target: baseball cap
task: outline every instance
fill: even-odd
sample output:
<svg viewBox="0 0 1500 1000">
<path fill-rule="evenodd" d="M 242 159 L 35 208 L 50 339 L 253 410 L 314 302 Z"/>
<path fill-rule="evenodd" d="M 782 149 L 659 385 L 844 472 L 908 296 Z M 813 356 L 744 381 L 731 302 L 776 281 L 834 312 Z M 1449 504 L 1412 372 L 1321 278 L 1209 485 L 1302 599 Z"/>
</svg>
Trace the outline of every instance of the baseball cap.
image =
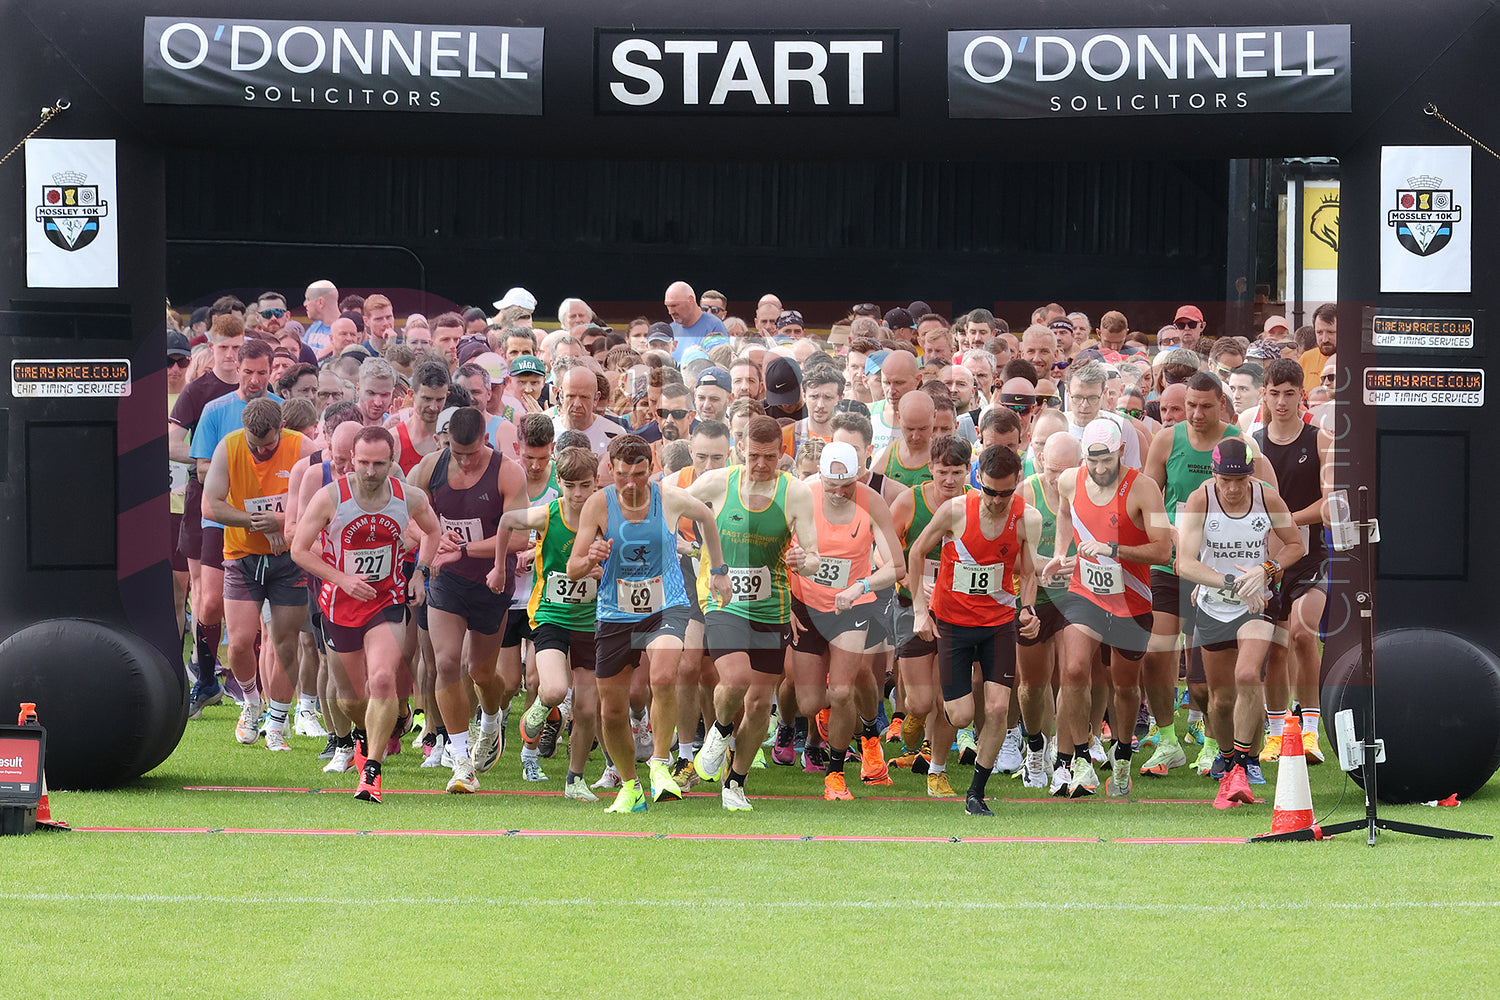
<svg viewBox="0 0 1500 1000">
<path fill-rule="evenodd" d="M 851 444 L 841 441 L 835 441 L 825 445 L 821 453 L 819 463 L 820 474 L 828 479 L 840 482 L 847 482 L 857 479 L 861 471 L 857 452 Z"/>
<path fill-rule="evenodd" d="M 497 311 L 502 311 L 513 306 L 519 306 L 527 310 L 535 310 L 537 303 L 535 296 L 524 288 L 518 286 L 510 288 L 501 299 L 496 300 L 492 304 Z"/>
<path fill-rule="evenodd" d="M 543 362 L 537 357 L 530 355 L 521 355 L 509 361 L 509 371 L 511 375 L 527 374 L 545 376 L 546 368 Z"/>
<path fill-rule="evenodd" d="M 358 357 L 362 359 L 366 359 L 375 356 L 372 352 L 362 344 L 352 344 L 342 350 L 339 357 Z"/>
<path fill-rule="evenodd" d="M 1287 320 L 1281 316 L 1270 316 L 1265 321 L 1263 327 L 1263 335 L 1270 335 L 1273 330 L 1279 329 L 1289 332 L 1290 329 Z"/>
<path fill-rule="evenodd" d="M 1085 428 L 1082 440 L 1082 445 L 1085 455 L 1096 457 L 1120 451 L 1123 442 L 1120 428 L 1114 420 L 1107 417 L 1098 417 L 1091 421 Z"/>
<path fill-rule="evenodd" d="M 880 371 L 884 361 L 891 352 L 888 350 L 882 349 L 867 356 L 865 367 L 865 375 L 877 374 Z"/>
<path fill-rule="evenodd" d="M 803 314 L 799 310 L 792 309 L 782 311 L 779 315 L 776 321 L 776 328 L 779 330 L 787 326 L 794 325 L 801 327 L 805 325 Z"/>
<path fill-rule="evenodd" d="M 489 351 L 489 345 L 486 337 L 482 335 L 468 335 L 461 338 L 457 346 L 456 355 L 460 364 L 464 364 Z"/>
<path fill-rule="evenodd" d="M 1179 307 L 1174 317 L 1174 323 L 1178 320 L 1187 319 L 1197 323 L 1204 323 L 1204 318 L 1200 309 L 1194 305 L 1187 304 Z"/>
<path fill-rule="evenodd" d="M 179 331 L 167 331 L 166 357 L 185 357 L 191 355 L 191 347 L 189 339 Z"/>
<path fill-rule="evenodd" d="M 1249 476 L 1254 472 L 1253 461 L 1246 443 L 1241 437 L 1230 437 L 1220 441 L 1213 450 L 1211 469 L 1214 474 L 1233 476 Z"/>
<path fill-rule="evenodd" d="M 669 343 L 675 338 L 671 325 L 664 322 L 657 322 L 650 325 L 647 336 L 648 342 L 658 342 Z"/>
<path fill-rule="evenodd" d="M 708 353 L 699 346 L 694 345 L 687 348 L 683 353 L 681 360 L 682 365 L 685 366 L 697 360 L 708 360 Z"/>
<path fill-rule="evenodd" d="M 913 317 L 914 321 L 919 320 L 922 316 L 933 313 L 934 311 L 930 304 L 922 300 L 916 300 L 906 307 L 908 313 Z"/>
<path fill-rule="evenodd" d="M 795 363 L 786 358 L 778 357 L 771 360 L 766 367 L 765 380 L 765 399 L 767 404 L 782 407 L 796 406 L 801 400 L 801 375 Z"/>
<path fill-rule="evenodd" d="M 1246 353 L 1247 360 L 1269 360 L 1281 357 L 1280 348 L 1274 343 L 1267 341 L 1258 341 L 1249 346 Z"/>
<path fill-rule="evenodd" d="M 200 323 L 209 323 L 209 307 L 203 306 L 194 310 L 191 316 L 190 325 L 196 325 Z"/>
<path fill-rule="evenodd" d="M 893 330 L 915 328 L 915 322 L 910 312 L 904 308 L 896 307 L 884 313 L 884 321 L 886 326 Z"/>
<path fill-rule="evenodd" d="M 449 423 L 452 417 L 457 411 L 459 407 L 448 407 L 441 411 L 435 423 L 435 433 L 445 433 L 448 429 Z"/>
<path fill-rule="evenodd" d="M 510 371 L 510 366 L 504 357 L 487 349 L 471 357 L 472 363 L 479 365 L 490 377 L 493 383 L 502 381 L 507 378 Z"/>
<path fill-rule="evenodd" d="M 713 386 L 727 392 L 732 392 L 732 379 L 729 372 L 719 366 L 711 366 L 700 373 L 696 383 L 697 387 Z"/>
</svg>

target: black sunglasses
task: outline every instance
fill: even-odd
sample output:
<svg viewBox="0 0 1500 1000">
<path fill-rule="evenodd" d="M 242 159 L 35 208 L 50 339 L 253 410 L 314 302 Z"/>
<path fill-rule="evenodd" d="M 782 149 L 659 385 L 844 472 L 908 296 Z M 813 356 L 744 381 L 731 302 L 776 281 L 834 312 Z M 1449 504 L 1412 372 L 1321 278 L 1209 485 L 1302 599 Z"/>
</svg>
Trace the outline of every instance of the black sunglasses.
<svg viewBox="0 0 1500 1000">
<path fill-rule="evenodd" d="M 267 308 L 259 310 L 259 314 L 263 317 L 272 318 L 279 318 L 288 314 L 288 310 L 284 308 Z"/>
<path fill-rule="evenodd" d="M 981 484 L 980 488 L 985 495 L 996 498 L 1010 498 L 1016 491 L 1016 486 L 1006 490 L 995 490 Z"/>
<path fill-rule="evenodd" d="M 182 356 L 174 359 L 169 357 L 168 361 L 169 365 L 179 368 L 185 368 L 189 366 L 192 359 L 188 356 Z"/>
<path fill-rule="evenodd" d="M 1196 321 L 1184 320 L 1179 320 L 1174 323 L 1175 327 L 1180 330 L 1185 330 L 1192 329 L 1199 325 Z"/>
<path fill-rule="evenodd" d="M 657 419 L 665 420 L 667 419 L 680 420 L 686 417 L 691 410 L 685 409 L 659 409 L 656 410 Z"/>
</svg>

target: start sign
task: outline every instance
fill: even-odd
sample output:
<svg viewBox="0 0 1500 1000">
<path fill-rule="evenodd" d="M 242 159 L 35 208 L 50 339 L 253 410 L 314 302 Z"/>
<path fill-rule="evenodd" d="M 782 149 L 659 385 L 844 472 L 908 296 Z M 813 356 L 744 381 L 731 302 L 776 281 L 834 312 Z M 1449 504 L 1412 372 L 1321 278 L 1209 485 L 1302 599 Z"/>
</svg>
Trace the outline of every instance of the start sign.
<svg viewBox="0 0 1500 1000">
<path fill-rule="evenodd" d="M 80 359 L 76 360 L 12 360 L 11 391 L 14 397 L 45 397 L 126 396 L 130 394 L 131 373 L 129 360 Z"/>
</svg>

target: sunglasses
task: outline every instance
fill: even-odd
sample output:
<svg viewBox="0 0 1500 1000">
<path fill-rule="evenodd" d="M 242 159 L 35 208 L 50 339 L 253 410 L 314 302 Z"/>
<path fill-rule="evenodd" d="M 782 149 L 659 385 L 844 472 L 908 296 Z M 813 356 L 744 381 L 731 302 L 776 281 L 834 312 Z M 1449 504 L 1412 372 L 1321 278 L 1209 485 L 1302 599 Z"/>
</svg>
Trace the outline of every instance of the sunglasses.
<svg viewBox="0 0 1500 1000">
<path fill-rule="evenodd" d="M 991 497 L 1003 499 L 1011 497 L 1016 491 L 1016 486 L 1006 490 L 995 490 L 981 484 L 980 488 L 984 494 Z"/>
<path fill-rule="evenodd" d="M 878 306 L 873 303 L 862 303 L 853 306 L 851 311 L 855 313 L 865 313 L 878 312 Z"/>
<path fill-rule="evenodd" d="M 1010 410 L 1018 415 L 1023 416 L 1031 412 L 1033 405 L 1019 404 L 1006 404 L 1006 408 Z"/>
<path fill-rule="evenodd" d="M 1321 375 L 1321 382 L 1326 383 L 1331 383 L 1336 381 L 1336 375 L 1332 374 L 1327 375 Z"/>
<path fill-rule="evenodd" d="M 706 311 L 717 316 L 723 315 L 725 311 L 722 307 L 715 305 L 701 304 L 701 308 Z"/>
<path fill-rule="evenodd" d="M 1056 395 L 1048 395 L 1041 398 L 1045 405 L 1050 408 L 1061 408 L 1062 404 L 1060 396 Z"/>
<path fill-rule="evenodd" d="M 1194 321 L 1186 320 L 1179 320 L 1174 323 L 1175 327 L 1180 330 L 1186 330 L 1193 329 L 1200 325 L 1200 324 Z"/>
<path fill-rule="evenodd" d="M 1140 419 L 1143 415 L 1144 410 L 1136 409 L 1127 409 L 1120 411 L 1125 415 L 1133 419 Z"/>
<path fill-rule="evenodd" d="M 259 310 L 259 314 L 265 318 L 279 318 L 288 314 L 288 310 L 284 308 L 266 308 Z"/>
<path fill-rule="evenodd" d="M 675 420 L 680 420 L 686 417 L 691 410 L 686 409 L 656 409 L 657 419 L 664 420 L 670 419 Z"/>
<path fill-rule="evenodd" d="M 169 366 L 186 369 L 191 363 L 191 357 L 185 356 L 173 359 L 169 357 L 168 362 Z"/>
</svg>

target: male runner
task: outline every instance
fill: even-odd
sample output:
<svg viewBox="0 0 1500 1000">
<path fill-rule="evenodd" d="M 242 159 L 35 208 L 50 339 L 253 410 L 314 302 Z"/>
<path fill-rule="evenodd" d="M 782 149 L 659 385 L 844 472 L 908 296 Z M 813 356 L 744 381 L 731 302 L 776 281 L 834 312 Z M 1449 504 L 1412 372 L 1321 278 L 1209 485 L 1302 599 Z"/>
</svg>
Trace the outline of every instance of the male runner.
<svg viewBox="0 0 1500 1000">
<path fill-rule="evenodd" d="M 812 575 L 819 565 L 812 493 L 807 485 L 778 469 L 783 439 L 776 420 L 762 415 L 749 419 L 744 447 L 745 463 L 698 476 L 689 492 L 717 512 L 716 530 L 724 540 L 724 563 L 704 567 L 698 586 L 705 610 L 705 633 L 719 678 L 714 694 L 714 718 L 694 763 L 700 778 L 721 780 L 721 805 L 734 812 L 751 809 L 743 788 L 750 765 L 768 728 L 771 696 L 784 669 L 784 651 L 791 641 L 791 598 L 787 572 Z M 715 577 L 723 577 L 719 592 L 710 596 L 708 587 Z M 727 760 L 731 734 L 737 738 L 734 761 Z"/>
<path fill-rule="evenodd" d="M 417 363 L 412 374 L 412 403 L 410 417 L 396 426 L 395 433 L 398 443 L 398 463 L 403 475 L 408 476 L 424 457 L 439 450 L 436 434 L 436 420 L 447 404 L 450 376 L 446 365 L 437 359 L 427 358 Z"/>
<path fill-rule="evenodd" d="M 933 418 L 935 407 L 931 396 L 925 392 L 917 391 L 904 394 L 897 406 L 899 424 L 897 435 L 875 457 L 873 467 L 883 473 L 885 478 L 884 498 L 891 503 L 906 489 L 931 480 L 931 473 L 929 468 Z"/>
<path fill-rule="evenodd" d="M 353 721 L 361 774 L 354 797 L 379 804 L 381 800 L 381 768 L 397 716 L 397 674 L 401 667 L 407 601 L 423 604 L 425 579 L 439 547 L 441 528 L 424 493 L 394 477 L 396 440 L 384 427 L 364 427 L 355 434 L 353 471 L 319 491 L 300 520 L 292 555 L 297 564 L 323 581 L 319 602 L 343 675 L 338 684 L 341 709 Z M 416 570 L 422 577 L 406 581 L 402 572 L 403 538 L 408 521 L 415 521 L 422 534 Z"/>
<path fill-rule="evenodd" d="M 1181 579 L 1198 585 L 1195 592 L 1197 615 L 1193 644 L 1201 647 L 1208 690 L 1209 727 L 1219 738 L 1222 775 L 1214 806 L 1223 809 L 1254 801 L 1248 773 L 1255 742 L 1261 731 L 1264 702 L 1261 671 L 1269 653 L 1275 627 L 1265 609 L 1272 596 L 1270 585 L 1281 573 L 1283 560 L 1294 565 L 1305 552 L 1287 505 L 1276 492 L 1251 479 L 1255 469 L 1249 447 L 1242 438 L 1226 438 L 1212 450 L 1212 479 L 1189 495 L 1181 520 L 1177 570 Z"/>
<path fill-rule="evenodd" d="M 728 574 L 713 513 L 685 490 L 650 481 L 650 445 L 637 435 L 623 433 L 609 444 L 608 456 L 615 483 L 589 498 L 584 507 L 566 575 L 578 582 L 602 564 L 604 585 L 597 598 L 598 627 L 595 637 L 595 671 L 599 689 L 602 740 L 623 781 L 609 812 L 644 811 L 649 804 L 636 779 L 635 748 L 629 718 L 631 680 L 643 652 L 648 652 L 652 695 L 663 725 L 657 727 L 650 769 L 653 801 L 680 799 L 681 790 L 669 773 L 668 756 L 676 710 L 675 680 L 690 606 L 677 554 L 677 524 L 683 516 L 696 522 L 709 559 L 712 592 L 721 600 L 729 599 Z M 779 426 L 775 432 L 779 454 Z"/>
<path fill-rule="evenodd" d="M 1071 578 L 1062 611 L 1067 624 L 1062 633 L 1061 683 L 1057 706 L 1058 759 L 1050 785 L 1051 794 L 1078 797 L 1095 792 L 1099 782 L 1088 753 L 1093 665 L 1102 642 L 1110 647 L 1110 672 L 1114 690 L 1114 762 L 1107 794 L 1125 798 L 1130 792 L 1131 727 L 1140 706 L 1141 660 L 1148 647 L 1152 631 L 1151 564 L 1171 556 L 1171 534 L 1163 514 L 1161 494 L 1152 479 L 1123 465 L 1121 427 L 1109 418 L 1096 418 L 1086 427 L 1081 444 L 1085 463 L 1073 474 L 1063 474 L 1058 481 L 1058 510 L 1054 554 L 1040 574 L 1047 579 L 1066 572 Z M 1027 752 L 1037 749 L 1034 737 Z M 1066 555 L 1076 543 L 1076 555 Z"/>
</svg>

